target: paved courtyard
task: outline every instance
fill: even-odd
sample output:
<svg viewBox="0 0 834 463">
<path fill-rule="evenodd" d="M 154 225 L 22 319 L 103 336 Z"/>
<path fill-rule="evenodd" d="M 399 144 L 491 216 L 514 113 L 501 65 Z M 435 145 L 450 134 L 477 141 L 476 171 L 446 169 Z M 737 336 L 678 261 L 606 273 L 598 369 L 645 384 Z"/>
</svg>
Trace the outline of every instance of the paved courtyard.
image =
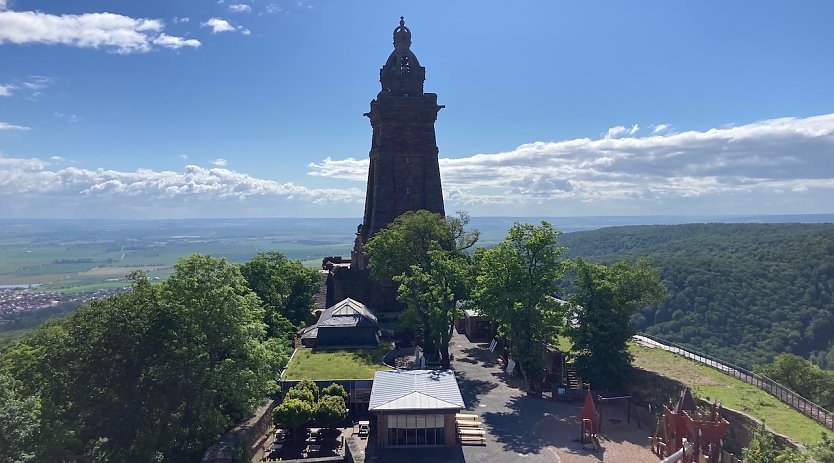
<svg viewBox="0 0 834 463">
<path fill-rule="evenodd" d="M 592 462 L 659 462 L 658 458 L 650 451 L 648 436 L 654 431 L 646 426 L 639 430 L 633 418 L 630 424 L 626 423 L 626 416 L 614 408 L 604 408 L 599 451 L 585 450 L 579 441 L 579 426 L 577 418 L 582 404 L 557 402 L 529 397 L 521 389 L 523 379 L 510 376 L 501 371 L 496 355 L 490 352 L 487 344 L 473 344 L 464 336 L 456 333 L 452 342 L 453 365 L 468 413 L 480 415 L 487 434 L 486 446 L 466 446 L 442 459 L 446 461 L 485 462 L 548 462 L 569 463 Z"/>
</svg>

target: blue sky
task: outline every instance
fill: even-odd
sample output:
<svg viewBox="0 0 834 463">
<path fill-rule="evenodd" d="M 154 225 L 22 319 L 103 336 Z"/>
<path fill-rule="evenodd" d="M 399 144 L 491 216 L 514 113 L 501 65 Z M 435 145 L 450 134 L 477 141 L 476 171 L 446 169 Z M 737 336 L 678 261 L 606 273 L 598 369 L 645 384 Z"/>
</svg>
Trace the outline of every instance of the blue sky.
<svg viewBox="0 0 834 463">
<path fill-rule="evenodd" d="M 378 71 L 392 49 L 392 32 L 402 14 L 413 33 L 413 49 L 427 71 L 426 87 L 445 105 L 436 125 L 447 210 L 464 209 L 475 215 L 593 215 L 834 213 L 834 47 L 834 3 L 741 1 L 449 2 L 260 0 L 50 1 L 0 0 L 0 217 L 361 217 L 370 137 L 370 124 L 362 115 L 379 90 Z"/>
</svg>

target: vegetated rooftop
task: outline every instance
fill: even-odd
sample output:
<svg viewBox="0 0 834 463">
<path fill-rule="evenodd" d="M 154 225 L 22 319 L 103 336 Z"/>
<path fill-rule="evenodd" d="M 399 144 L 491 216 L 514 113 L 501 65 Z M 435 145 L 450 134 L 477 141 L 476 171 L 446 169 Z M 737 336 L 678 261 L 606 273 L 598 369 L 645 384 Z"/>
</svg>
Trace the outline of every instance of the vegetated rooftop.
<svg viewBox="0 0 834 463">
<path fill-rule="evenodd" d="M 760 389 L 707 366 L 695 362 L 675 354 L 658 349 L 647 348 L 631 343 L 630 351 L 634 356 L 634 366 L 671 378 L 691 387 L 695 395 L 710 401 L 720 399 L 725 407 L 742 412 L 757 419 L 766 421 L 766 425 L 774 431 L 807 445 L 819 442 L 821 438 L 821 433 L 826 432 L 831 435 L 824 427 Z"/>
<path fill-rule="evenodd" d="M 385 343 L 374 349 L 346 349 L 324 350 L 305 348 L 298 348 L 284 374 L 283 379 L 291 380 L 310 379 L 314 380 L 343 379 L 373 379 L 375 371 L 391 369 L 382 363 L 382 357 L 393 348 L 390 344 Z"/>
</svg>

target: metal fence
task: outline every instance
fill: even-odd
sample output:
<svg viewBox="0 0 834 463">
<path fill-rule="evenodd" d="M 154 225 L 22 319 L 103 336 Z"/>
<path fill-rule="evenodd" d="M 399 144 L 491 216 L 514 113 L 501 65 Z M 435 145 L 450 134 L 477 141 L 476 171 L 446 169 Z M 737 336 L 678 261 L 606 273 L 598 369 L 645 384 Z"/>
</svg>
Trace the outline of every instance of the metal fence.
<svg viewBox="0 0 834 463">
<path fill-rule="evenodd" d="M 645 333 L 640 333 L 633 338 L 641 343 L 675 353 L 723 372 L 749 384 L 753 385 L 766 392 L 829 429 L 834 431 L 834 415 L 829 411 L 808 400 L 786 387 L 771 379 L 730 363 L 706 354 L 695 351 Z"/>
</svg>

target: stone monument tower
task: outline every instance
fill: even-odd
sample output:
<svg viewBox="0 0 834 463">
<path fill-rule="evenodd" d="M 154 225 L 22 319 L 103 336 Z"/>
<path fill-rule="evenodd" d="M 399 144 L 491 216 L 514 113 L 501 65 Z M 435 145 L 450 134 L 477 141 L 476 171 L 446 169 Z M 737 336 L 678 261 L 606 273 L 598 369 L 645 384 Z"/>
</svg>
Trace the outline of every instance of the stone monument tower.
<svg viewBox="0 0 834 463">
<path fill-rule="evenodd" d="M 399 25 L 393 32 L 393 51 L 380 71 L 381 90 L 370 104 L 370 112 L 363 114 L 369 118 L 373 129 L 363 223 L 359 227 L 351 262 L 355 268 L 365 268 L 366 264 L 361 252 L 361 246 L 381 229 L 391 224 L 396 217 L 408 211 L 424 210 L 444 214 L 444 208 L 434 125 L 438 113 L 444 106 L 437 104 L 437 94 L 424 92 L 425 70 L 411 50 L 411 32 L 401 16 Z"/>
<path fill-rule="evenodd" d="M 337 257 L 323 259 L 323 268 L 327 273 L 326 307 L 348 297 L 361 302 L 378 311 L 398 310 L 401 306 L 396 302 L 397 286 L 394 281 L 377 281 L 372 279 L 362 252 L 362 246 L 379 231 L 392 223 L 396 217 L 408 211 L 427 210 L 445 215 L 434 126 L 439 110 L 444 107 L 437 104 L 437 94 L 424 92 L 425 70 L 411 50 L 411 32 L 401 16 L 399 25 L 393 32 L 394 49 L 380 71 L 381 90 L 370 104 L 370 112 L 365 114 L 370 120 L 373 131 L 363 223 L 358 226 L 350 264 Z"/>
</svg>

